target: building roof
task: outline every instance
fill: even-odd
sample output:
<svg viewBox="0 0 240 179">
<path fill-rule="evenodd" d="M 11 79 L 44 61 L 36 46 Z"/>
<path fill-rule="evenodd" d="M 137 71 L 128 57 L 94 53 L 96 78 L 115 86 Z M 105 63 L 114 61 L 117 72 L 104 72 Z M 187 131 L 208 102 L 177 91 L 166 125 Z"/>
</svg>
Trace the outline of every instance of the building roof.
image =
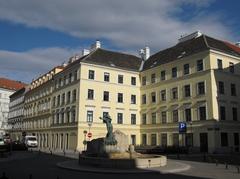
<svg viewBox="0 0 240 179">
<path fill-rule="evenodd" d="M 4 78 L 0 78 L 0 88 L 2 88 L 16 91 L 24 87 L 25 85 L 26 87 L 26 84 L 22 82 L 18 81 L 16 81 Z"/>
<path fill-rule="evenodd" d="M 177 60 L 181 59 L 181 58 L 195 54 L 201 52 L 212 49 L 215 50 L 231 55 L 238 57 L 240 57 L 240 48 L 230 43 L 215 39 L 211 37 L 207 36 L 203 34 L 199 37 L 188 40 L 183 42 L 179 42 L 179 43 L 172 47 L 156 53 L 156 54 L 151 55 L 149 59 L 145 61 L 143 68 L 143 70 L 146 70 L 157 66 Z"/>
<path fill-rule="evenodd" d="M 11 95 L 10 96 L 10 100 L 13 99 L 17 98 L 24 95 L 29 89 L 29 86 L 26 86 L 18 90 Z"/>
<path fill-rule="evenodd" d="M 140 67 L 142 59 L 136 56 L 122 53 L 118 52 L 115 52 L 99 48 L 97 49 L 88 55 L 84 58 L 81 59 L 81 62 L 95 64 L 117 68 L 129 70 L 134 71 L 138 71 Z"/>
</svg>

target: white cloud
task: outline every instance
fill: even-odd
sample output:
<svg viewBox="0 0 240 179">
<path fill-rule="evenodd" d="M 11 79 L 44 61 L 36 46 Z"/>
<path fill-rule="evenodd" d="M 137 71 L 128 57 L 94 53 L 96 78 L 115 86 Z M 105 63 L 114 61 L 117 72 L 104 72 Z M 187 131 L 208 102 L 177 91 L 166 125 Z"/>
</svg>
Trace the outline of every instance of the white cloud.
<svg viewBox="0 0 240 179">
<path fill-rule="evenodd" d="M 44 27 L 70 34 L 77 37 L 94 38 L 103 38 L 111 41 L 115 45 L 122 48 L 136 49 L 148 44 L 155 50 L 166 47 L 175 43 L 180 35 L 194 31 L 198 29 L 202 30 L 206 33 L 218 37 L 228 39 L 232 39 L 231 32 L 226 25 L 221 22 L 220 18 L 218 18 L 219 14 L 214 14 L 208 13 L 202 14 L 203 10 L 211 4 L 215 0 L 127 0 L 122 0 L 118 1 L 108 0 L 44 0 L 39 1 L 31 0 L 2 0 L 0 3 L 0 19 L 7 20 L 16 23 L 21 23 L 31 27 Z M 190 6 L 197 9 L 196 17 L 191 18 L 186 22 L 179 20 L 181 18 L 176 18 L 176 14 L 180 16 L 189 12 L 184 12 L 183 6 Z"/>
<path fill-rule="evenodd" d="M 215 37 L 231 40 L 233 39 L 231 29 L 222 22 L 221 15 L 209 12 L 205 9 L 215 0 L 20 0 L 0 0 L 0 20 L 6 20 L 15 23 L 20 23 L 33 28 L 43 27 L 63 32 L 81 38 L 100 38 L 108 40 L 115 46 L 120 48 L 124 51 L 133 52 L 146 45 L 151 47 L 152 53 L 158 50 L 175 44 L 180 35 L 198 30 Z M 0 61 L 4 60 L 0 67 L 0 75 L 5 75 L 29 81 L 34 77 L 49 70 L 54 66 L 60 64 L 73 54 L 79 52 L 79 49 L 67 49 L 55 47 L 56 48 L 39 49 L 35 49 L 24 52 L 20 52 L 0 51 Z M 182 20 L 181 15 L 188 14 L 182 6 L 190 6 L 195 9 L 194 16 L 186 21 Z"/>
<path fill-rule="evenodd" d="M 69 57 L 81 51 L 77 47 L 77 49 L 54 48 L 46 48 L 44 49 L 34 49 L 29 51 L 23 52 L 15 52 L 0 50 L 0 59 L 1 63 L 0 68 L 0 76 L 3 76 L 19 80 L 22 80 L 26 82 L 30 82 L 33 78 L 37 78 L 38 76 L 39 75 L 45 73 L 50 70 L 55 66 L 61 65 L 64 61 L 68 61 Z"/>
</svg>

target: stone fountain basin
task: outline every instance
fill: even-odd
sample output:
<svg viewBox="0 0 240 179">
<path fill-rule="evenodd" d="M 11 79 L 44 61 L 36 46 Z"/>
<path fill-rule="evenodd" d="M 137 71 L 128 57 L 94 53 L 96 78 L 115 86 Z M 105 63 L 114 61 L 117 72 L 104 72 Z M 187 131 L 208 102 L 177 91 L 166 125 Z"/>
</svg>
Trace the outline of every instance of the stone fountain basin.
<svg viewBox="0 0 240 179">
<path fill-rule="evenodd" d="M 109 168 L 123 169 L 138 168 L 151 168 L 165 166 L 167 163 L 167 158 L 166 156 L 158 155 L 142 155 L 142 154 L 139 156 L 134 156 L 134 155 L 128 158 L 124 156 L 125 157 L 118 157 L 120 156 L 115 157 L 111 156 L 112 157 L 97 157 L 82 155 L 79 156 L 79 165 L 85 165 L 94 167 Z"/>
</svg>

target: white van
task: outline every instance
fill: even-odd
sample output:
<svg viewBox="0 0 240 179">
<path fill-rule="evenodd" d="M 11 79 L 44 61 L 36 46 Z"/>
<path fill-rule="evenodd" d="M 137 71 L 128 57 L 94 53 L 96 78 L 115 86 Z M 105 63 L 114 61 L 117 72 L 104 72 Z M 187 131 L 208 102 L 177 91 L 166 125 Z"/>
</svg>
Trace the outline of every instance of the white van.
<svg viewBox="0 0 240 179">
<path fill-rule="evenodd" d="M 37 147 L 38 146 L 37 137 L 35 136 L 25 136 L 24 141 L 25 145 L 28 147 Z"/>
</svg>

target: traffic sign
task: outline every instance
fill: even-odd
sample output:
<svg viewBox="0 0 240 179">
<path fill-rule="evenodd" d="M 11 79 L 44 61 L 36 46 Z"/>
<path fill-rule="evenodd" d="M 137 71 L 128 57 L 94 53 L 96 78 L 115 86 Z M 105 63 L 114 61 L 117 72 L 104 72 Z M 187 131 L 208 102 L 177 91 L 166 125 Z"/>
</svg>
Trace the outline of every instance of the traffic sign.
<svg viewBox="0 0 240 179">
<path fill-rule="evenodd" d="M 186 133 L 187 129 L 187 123 L 185 122 L 179 122 L 179 133 Z"/>
<path fill-rule="evenodd" d="M 87 134 L 88 138 L 91 138 L 92 137 L 92 133 L 90 132 Z"/>
</svg>

